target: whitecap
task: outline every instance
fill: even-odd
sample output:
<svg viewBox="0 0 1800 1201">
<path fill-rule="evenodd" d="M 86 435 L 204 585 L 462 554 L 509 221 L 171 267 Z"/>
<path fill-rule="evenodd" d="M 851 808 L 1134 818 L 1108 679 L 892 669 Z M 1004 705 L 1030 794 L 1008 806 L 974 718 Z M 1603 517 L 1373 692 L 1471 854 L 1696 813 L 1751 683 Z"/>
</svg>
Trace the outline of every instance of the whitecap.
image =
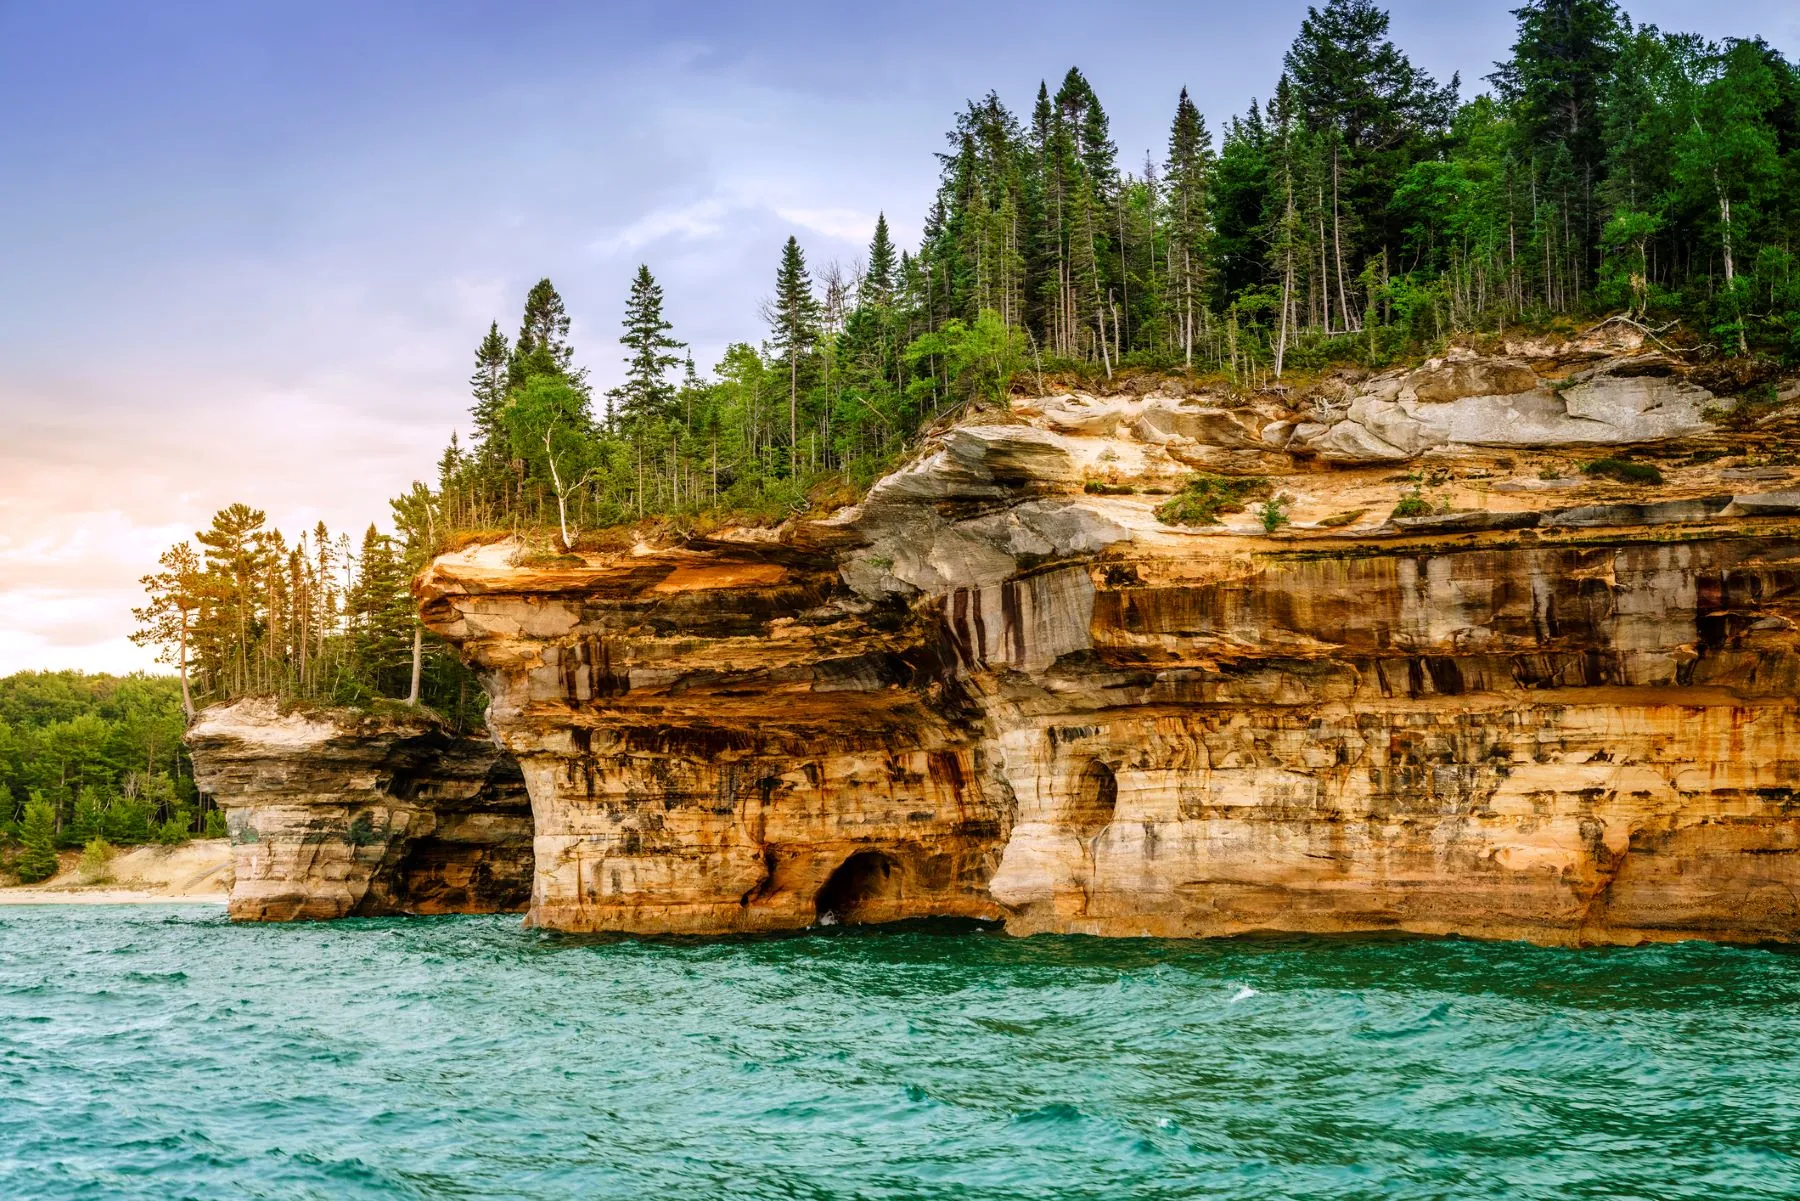
<svg viewBox="0 0 1800 1201">
<path fill-rule="evenodd" d="M 1245 1000 L 1254 996 L 1259 995 L 1256 989 L 1246 985 L 1241 987 L 1238 991 L 1231 999 L 1232 1004 Z"/>
</svg>

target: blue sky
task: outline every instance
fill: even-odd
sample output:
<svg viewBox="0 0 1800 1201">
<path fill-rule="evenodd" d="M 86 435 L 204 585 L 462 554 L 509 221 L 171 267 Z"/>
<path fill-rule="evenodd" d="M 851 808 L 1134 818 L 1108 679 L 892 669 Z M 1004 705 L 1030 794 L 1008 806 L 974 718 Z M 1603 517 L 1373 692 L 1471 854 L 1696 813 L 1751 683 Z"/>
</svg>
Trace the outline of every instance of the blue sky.
<svg viewBox="0 0 1800 1201">
<path fill-rule="evenodd" d="M 447 435 L 463 422 L 471 350 L 491 318 L 510 331 L 528 284 L 547 273 L 569 303 L 578 355 L 603 387 L 617 377 L 616 323 L 634 266 L 647 261 L 666 288 L 670 315 L 704 367 L 731 340 L 760 338 L 756 315 L 785 236 L 797 234 L 815 266 L 857 258 L 880 209 L 911 244 L 936 179 L 932 157 L 962 102 L 992 89 L 1025 110 L 1039 80 L 1080 64 L 1110 112 L 1124 162 L 1161 149 L 1177 89 L 1187 85 L 1213 128 L 1270 88 L 1305 3 L 626 4 L 423 2 L 108 3 L 0 0 L 0 556 L 0 673 L 30 666 L 125 670 L 149 661 L 126 641 L 137 583 L 162 548 L 235 499 L 255 504 L 290 533 L 319 519 L 354 531 L 385 515 L 385 499 L 428 472 Z M 1508 2 L 1392 4 L 1395 40 L 1440 78 L 1460 70 L 1468 96 L 1512 40 Z M 1793 56 L 1800 51 L 1800 6 L 1790 0 L 1720 3 L 1661 1 L 1627 6 L 1637 20 L 1718 36 L 1760 34 Z"/>
</svg>

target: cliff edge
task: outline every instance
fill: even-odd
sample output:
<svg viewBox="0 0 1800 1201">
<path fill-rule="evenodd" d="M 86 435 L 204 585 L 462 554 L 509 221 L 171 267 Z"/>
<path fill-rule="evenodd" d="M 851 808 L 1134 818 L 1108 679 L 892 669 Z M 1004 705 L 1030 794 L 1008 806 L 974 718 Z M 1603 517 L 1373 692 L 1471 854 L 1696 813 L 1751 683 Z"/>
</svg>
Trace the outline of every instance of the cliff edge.
<svg viewBox="0 0 1800 1201">
<path fill-rule="evenodd" d="M 1459 351 L 1409 372 L 1336 374 L 1304 399 L 1270 392 L 1248 400 L 1170 390 L 1031 397 L 943 432 L 854 508 L 827 519 L 614 552 L 535 558 L 513 541 L 441 555 L 414 584 L 427 625 L 459 646 L 491 691 L 490 726 L 522 769 L 536 818 L 536 862 L 528 921 L 555 929 L 714 932 L 941 914 L 1004 919 L 1009 930 L 1176 936 L 1278 931 L 1400 930 L 1579 943 L 1672 939 L 1789 940 L 1800 934 L 1800 655 L 1800 493 L 1789 468 L 1764 462 L 1794 434 L 1781 416 L 1725 430 L 1701 376 L 1669 358 L 1605 335 L 1493 357 Z M 1213 524 L 1172 525 L 1157 515 L 1197 473 L 1243 482 L 1225 489 L 1282 498 L 1274 516 L 1223 503 Z M 1616 483 L 1575 468 L 1625 447 L 1659 468 L 1660 484 Z"/>
</svg>

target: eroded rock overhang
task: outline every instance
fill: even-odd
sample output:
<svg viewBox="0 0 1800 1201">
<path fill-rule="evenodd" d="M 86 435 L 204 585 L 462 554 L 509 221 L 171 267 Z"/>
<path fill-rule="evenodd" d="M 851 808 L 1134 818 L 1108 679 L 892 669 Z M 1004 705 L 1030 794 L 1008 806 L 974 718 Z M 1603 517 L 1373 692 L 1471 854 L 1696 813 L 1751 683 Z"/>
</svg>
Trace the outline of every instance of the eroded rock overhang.
<svg viewBox="0 0 1800 1201">
<path fill-rule="evenodd" d="M 606 554 L 536 559 L 516 542 L 475 546 L 437 560 L 416 584 L 427 623 L 459 646 L 490 687 L 492 728 L 523 768 L 536 815 L 537 860 L 530 921 L 564 929 L 714 932 L 941 913 L 1004 918 L 1012 930 L 1164 935 L 1395 929 L 1569 942 L 1794 937 L 1800 821 L 1795 633 L 1800 503 L 1776 471 L 1738 465 L 1750 434 L 1721 434 L 1699 416 L 1712 398 L 1671 362 L 1599 343 L 1555 358 L 1451 356 L 1408 374 L 1331 380 L 1301 407 L 1282 394 L 1239 400 L 1168 392 L 1030 398 L 941 434 L 911 463 L 835 518 Z M 1270 534 L 1247 512 L 1198 531 L 1163 525 L 1155 506 L 1194 469 L 1267 475 L 1291 501 L 1291 524 Z M 1652 490 L 1574 476 L 1562 454 L 1673 443 L 1717 446 Z M 1374 410 L 1397 404 L 1432 435 L 1365 462 L 1330 451 L 1323 434 Z M 1389 461 L 1408 462 L 1450 511 L 1390 520 L 1400 489 Z"/>
</svg>

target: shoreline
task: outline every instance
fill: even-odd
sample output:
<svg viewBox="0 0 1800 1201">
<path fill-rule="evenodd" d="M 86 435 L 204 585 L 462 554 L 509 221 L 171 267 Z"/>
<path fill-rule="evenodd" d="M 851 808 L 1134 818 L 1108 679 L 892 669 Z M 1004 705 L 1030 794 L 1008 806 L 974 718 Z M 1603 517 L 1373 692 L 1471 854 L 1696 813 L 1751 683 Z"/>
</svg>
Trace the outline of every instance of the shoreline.
<svg viewBox="0 0 1800 1201">
<path fill-rule="evenodd" d="M 21 887 L 0 888 L 0 906 L 31 905 L 100 905 L 109 904 L 128 905 L 151 904 L 208 905 L 224 906 L 229 898 L 223 893 L 173 895 L 154 891 L 100 886 L 80 889 L 52 889 Z"/>
</svg>

